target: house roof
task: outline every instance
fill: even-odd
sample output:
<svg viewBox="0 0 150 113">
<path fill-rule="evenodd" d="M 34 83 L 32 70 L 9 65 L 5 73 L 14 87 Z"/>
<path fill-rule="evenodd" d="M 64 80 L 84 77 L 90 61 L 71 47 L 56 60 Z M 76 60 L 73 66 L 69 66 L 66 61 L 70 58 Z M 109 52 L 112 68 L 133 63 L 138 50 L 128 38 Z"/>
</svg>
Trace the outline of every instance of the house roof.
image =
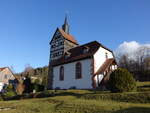
<svg viewBox="0 0 150 113">
<path fill-rule="evenodd" d="M 13 75 L 15 76 L 9 67 L 1 67 L 0 70 L 1 73 L 4 69 L 8 68 Z"/>
<path fill-rule="evenodd" d="M 51 61 L 51 65 L 55 66 L 63 64 L 68 63 L 79 60 L 88 58 L 92 58 L 94 53 L 98 50 L 100 46 L 105 47 L 96 41 L 94 41 L 80 46 L 78 46 L 67 51 L 64 56 L 56 60 Z M 109 51 L 111 51 L 110 49 Z"/>
<path fill-rule="evenodd" d="M 7 68 L 8 68 L 10 72 L 11 72 L 15 79 L 19 80 L 21 77 L 22 76 L 15 75 L 11 70 L 9 67 L 2 67 L 1 69 L 0 67 L 0 72 Z"/>
<path fill-rule="evenodd" d="M 1 69 L 0 67 L 0 72 L 7 68 L 8 67 L 2 67 Z"/>
<path fill-rule="evenodd" d="M 98 70 L 94 75 L 98 75 L 103 73 L 112 63 L 116 62 L 114 58 L 109 58 L 111 59 L 107 59 Z"/>
<path fill-rule="evenodd" d="M 58 27 L 55 33 L 58 31 L 60 32 L 63 37 L 67 40 L 72 42 L 73 43 L 77 44 L 78 46 L 78 43 L 72 35 L 68 34 L 61 29 L 59 28 Z M 53 37 L 50 43 L 51 45 L 51 43 L 53 39 Z M 55 35 L 55 34 L 54 33 L 54 35 Z"/>
</svg>

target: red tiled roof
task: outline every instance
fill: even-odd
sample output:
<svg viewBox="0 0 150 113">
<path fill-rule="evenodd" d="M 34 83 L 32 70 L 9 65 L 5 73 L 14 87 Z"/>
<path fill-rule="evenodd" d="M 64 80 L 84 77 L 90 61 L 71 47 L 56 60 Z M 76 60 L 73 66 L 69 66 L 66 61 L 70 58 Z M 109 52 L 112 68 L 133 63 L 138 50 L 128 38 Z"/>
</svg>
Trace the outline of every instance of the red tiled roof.
<svg viewBox="0 0 150 113">
<path fill-rule="evenodd" d="M 7 68 L 8 67 L 2 67 L 1 69 L 0 67 L 0 72 Z"/>
<path fill-rule="evenodd" d="M 83 59 L 90 58 L 92 57 L 94 53 L 98 50 L 101 45 L 101 44 L 96 41 L 94 41 L 80 46 L 78 46 L 69 50 L 68 51 L 64 56 L 56 60 L 52 61 L 51 65 L 52 64 L 54 66 L 60 65 L 62 64 L 71 62 Z M 68 58 L 65 58 L 65 56 L 68 52 L 69 53 L 68 56 Z M 86 52 L 83 51 L 86 49 L 88 49 L 88 51 Z"/>
<path fill-rule="evenodd" d="M 78 43 L 72 35 L 66 33 L 61 29 L 57 28 L 55 33 L 54 34 L 54 35 L 51 41 L 50 40 L 50 45 L 54 37 L 56 32 L 59 31 L 60 33 L 63 37 L 64 38 L 69 41 L 70 41 L 75 44 L 78 45 Z"/>
<path fill-rule="evenodd" d="M 74 37 L 69 34 L 65 33 L 62 29 L 58 29 L 64 38 L 76 44 L 78 44 Z"/>
<path fill-rule="evenodd" d="M 98 70 L 94 75 L 98 75 L 102 73 L 114 62 L 115 62 L 115 59 L 113 58 L 109 58 L 111 59 L 107 59 Z"/>
</svg>

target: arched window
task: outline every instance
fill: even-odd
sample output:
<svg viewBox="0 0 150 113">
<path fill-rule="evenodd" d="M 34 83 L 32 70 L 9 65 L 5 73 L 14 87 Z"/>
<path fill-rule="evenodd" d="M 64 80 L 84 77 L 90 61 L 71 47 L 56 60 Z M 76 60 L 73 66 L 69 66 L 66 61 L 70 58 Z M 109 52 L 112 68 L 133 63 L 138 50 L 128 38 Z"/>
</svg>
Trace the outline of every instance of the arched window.
<svg viewBox="0 0 150 113">
<path fill-rule="evenodd" d="M 77 63 L 76 64 L 76 79 L 81 79 L 82 77 L 82 66 L 80 62 L 79 62 Z"/>
<path fill-rule="evenodd" d="M 60 68 L 60 73 L 59 77 L 60 81 L 63 81 L 64 79 L 64 67 L 62 65 Z"/>
</svg>

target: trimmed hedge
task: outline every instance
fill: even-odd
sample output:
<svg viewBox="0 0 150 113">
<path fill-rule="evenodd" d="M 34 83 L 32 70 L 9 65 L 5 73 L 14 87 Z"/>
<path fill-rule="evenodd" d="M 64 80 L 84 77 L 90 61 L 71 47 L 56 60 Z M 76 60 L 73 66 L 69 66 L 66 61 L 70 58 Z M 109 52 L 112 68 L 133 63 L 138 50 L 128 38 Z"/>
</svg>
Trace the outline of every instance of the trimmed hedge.
<svg viewBox="0 0 150 113">
<path fill-rule="evenodd" d="M 24 99 L 37 98 L 43 98 L 50 97 L 54 96 L 54 93 L 52 92 L 47 91 L 43 91 L 43 92 L 32 93 L 28 94 L 18 95 L 10 97 L 5 97 L 2 99 L 7 100 L 17 100 Z"/>
<path fill-rule="evenodd" d="M 140 103 L 150 103 L 150 92 L 132 92 L 128 93 L 113 93 L 99 94 L 89 94 L 81 96 L 81 98 L 88 99 L 103 100 L 112 100 L 121 102 L 125 102 Z"/>
<path fill-rule="evenodd" d="M 84 90 L 83 91 L 83 92 L 79 90 L 74 90 L 70 91 L 72 90 L 67 91 L 63 90 L 56 91 L 52 90 L 48 90 L 50 91 L 46 91 L 35 93 L 19 95 L 7 98 L 4 98 L 3 94 L 2 96 L 0 94 L 0 100 L 18 100 L 22 99 L 37 98 L 41 98 L 57 96 L 76 96 L 77 98 L 86 99 L 103 100 L 111 100 L 120 102 L 124 102 L 139 103 L 150 103 L 150 91 L 144 92 L 134 92 L 122 93 L 118 93 L 102 92 L 97 91 L 99 92 Z M 3 98 L 1 97 L 3 96 Z"/>
</svg>

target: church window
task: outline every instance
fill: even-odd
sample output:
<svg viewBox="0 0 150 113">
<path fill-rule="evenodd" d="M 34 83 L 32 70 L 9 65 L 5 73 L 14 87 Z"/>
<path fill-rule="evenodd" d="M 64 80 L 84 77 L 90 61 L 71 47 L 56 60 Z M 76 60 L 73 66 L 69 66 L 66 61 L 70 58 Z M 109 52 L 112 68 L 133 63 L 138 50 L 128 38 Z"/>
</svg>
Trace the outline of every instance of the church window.
<svg viewBox="0 0 150 113">
<path fill-rule="evenodd" d="M 62 81 L 64 80 L 64 67 L 62 65 L 60 68 L 60 73 L 59 80 Z"/>
<path fill-rule="evenodd" d="M 81 79 L 82 77 L 82 66 L 80 62 L 79 62 L 77 63 L 76 64 L 76 77 L 74 78 L 78 79 Z"/>
</svg>

